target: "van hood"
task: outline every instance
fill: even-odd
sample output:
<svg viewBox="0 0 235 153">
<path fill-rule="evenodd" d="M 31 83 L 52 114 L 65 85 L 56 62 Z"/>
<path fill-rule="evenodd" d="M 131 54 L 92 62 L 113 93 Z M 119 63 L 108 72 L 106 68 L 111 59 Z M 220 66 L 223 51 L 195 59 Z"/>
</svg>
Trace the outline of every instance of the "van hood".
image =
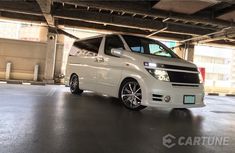
<svg viewBox="0 0 235 153">
<path fill-rule="evenodd" d="M 194 63 L 190 62 L 187 61 L 180 58 L 171 58 L 158 56 L 152 55 L 143 54 L 145 55 L 141 55 L 144 56 L 150 59 L 151 62 L 154 63 L 164 64 L 171 65 L 183 66 L 186 67 L 197 68 L 197 67 Z"/>
</svg>

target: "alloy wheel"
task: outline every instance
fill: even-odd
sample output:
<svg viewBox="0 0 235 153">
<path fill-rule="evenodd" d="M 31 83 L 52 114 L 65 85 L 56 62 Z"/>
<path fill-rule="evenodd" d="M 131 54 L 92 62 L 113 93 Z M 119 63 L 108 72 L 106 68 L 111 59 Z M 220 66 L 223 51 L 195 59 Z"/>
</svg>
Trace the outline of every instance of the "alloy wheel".
<svg viewBox="0 0 235 153">
<path fill-rule="evenodd" d="M 129 108 L 134 109 L 140 106 L 141 105 L 142 95 L 140 85 L 139 86 L 138 82 L 132 81 L 128 82 L 123 86 L 121 93 L 121 98 L 125 105 Z"/>
<path fill-rule="evenodd" d="M 75 74 L 71 79 L 70 84 L 70 88 L 71 92 L 73 92 L 77 89 L 78 83 L 78 78 Z"/>
</svg>

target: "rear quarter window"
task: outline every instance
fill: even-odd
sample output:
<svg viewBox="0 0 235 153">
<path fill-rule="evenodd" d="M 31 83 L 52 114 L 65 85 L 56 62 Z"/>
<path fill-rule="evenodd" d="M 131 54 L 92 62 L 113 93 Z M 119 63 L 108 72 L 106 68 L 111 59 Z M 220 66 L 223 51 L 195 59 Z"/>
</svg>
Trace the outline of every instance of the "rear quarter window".
<svg viewBox="0 0 235 153">
<path fill-rule="evenodd" d="M 73 42 L 75 43 L 73 45 L 70 52 L 70 55 L 74 56 L 79 55 L 87 55 L 96 56 L 98 53 L 99 49 L 102 39 L 102 37 L 98 37 L 100 38 L 87 39 L 87 40 Z"/>
</svg>

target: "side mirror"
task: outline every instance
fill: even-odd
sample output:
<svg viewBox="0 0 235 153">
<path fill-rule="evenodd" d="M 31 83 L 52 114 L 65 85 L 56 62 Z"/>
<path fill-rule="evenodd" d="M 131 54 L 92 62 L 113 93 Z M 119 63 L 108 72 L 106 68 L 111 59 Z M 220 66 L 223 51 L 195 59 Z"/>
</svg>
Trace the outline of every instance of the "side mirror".
<svg viewBox="0 0 235 153">
<path fill-rule="evenodd" d="M 123 50 L 121 49 L 117 49 L 113 48 L 112 50 L 111 48 L 111 54 L 115 56 L 120 57 L 123 55 Z"/>
</svg>

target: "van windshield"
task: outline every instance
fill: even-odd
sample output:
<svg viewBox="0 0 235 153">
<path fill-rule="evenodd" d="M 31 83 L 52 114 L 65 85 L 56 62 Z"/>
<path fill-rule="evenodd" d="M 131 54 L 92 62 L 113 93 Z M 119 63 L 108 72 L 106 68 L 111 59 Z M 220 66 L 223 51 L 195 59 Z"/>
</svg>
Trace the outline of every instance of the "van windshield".
<svg viewBox="0 0 235 153">
<path fill-rule="evenodd" d="M 149 54 L 152 55 L 165 57 L 172 58 L 178 58 L 178 56 L 170 49 L 166 46 L 160 42 L 155 40 L 141 37 L 128 35 L 122 35 L 128 45 L 132 51 L 133 52 L 145 54 Z"/>
</svg>

